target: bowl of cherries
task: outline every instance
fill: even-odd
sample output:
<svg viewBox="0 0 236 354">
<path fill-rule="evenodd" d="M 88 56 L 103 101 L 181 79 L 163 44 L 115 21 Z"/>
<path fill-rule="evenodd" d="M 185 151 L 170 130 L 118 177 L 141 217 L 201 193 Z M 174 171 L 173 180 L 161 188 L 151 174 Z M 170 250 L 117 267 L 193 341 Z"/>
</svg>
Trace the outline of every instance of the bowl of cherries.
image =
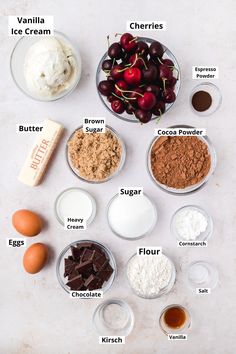
<svg viewBox="0 0 236 354">
<path fill-rule="evenodd" d="M 160 120 L 161 116 L 171 108 L 176 100 L 180 87 L 180 69 L 177 60 L 169 49 L 158 41 L 152 39 L 141 37 L 135 37 L 129 33 L 125 33 L 120 37 L 120 41 L 108 45 L 108 51 L 104 54 L 99 63 L 96 76 L 96 83 L 100 99 L 108 110 L 117 117 L 125 121 L 146 123 L 152 120 Z"/>
</svg>

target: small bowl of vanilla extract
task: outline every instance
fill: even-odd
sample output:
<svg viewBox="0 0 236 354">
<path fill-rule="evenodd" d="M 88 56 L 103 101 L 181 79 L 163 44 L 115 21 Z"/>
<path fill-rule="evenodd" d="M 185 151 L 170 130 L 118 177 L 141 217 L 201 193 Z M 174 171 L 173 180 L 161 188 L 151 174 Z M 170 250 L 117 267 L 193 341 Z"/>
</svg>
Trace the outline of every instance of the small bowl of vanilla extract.
<svg viewBox="0 0 236 354">
<path fill-rule="evenodd" d="M 159 323 L 160 327 L 162 330 L 166 335 L 178 333 L 179 334 L 186 333 L 189 329 L 191 326 L 191 317 L 190 313 L 186 308 L 181 305 L 175 304 L 165 307 L 162 312 L 159 319 Z"/>
</svg>

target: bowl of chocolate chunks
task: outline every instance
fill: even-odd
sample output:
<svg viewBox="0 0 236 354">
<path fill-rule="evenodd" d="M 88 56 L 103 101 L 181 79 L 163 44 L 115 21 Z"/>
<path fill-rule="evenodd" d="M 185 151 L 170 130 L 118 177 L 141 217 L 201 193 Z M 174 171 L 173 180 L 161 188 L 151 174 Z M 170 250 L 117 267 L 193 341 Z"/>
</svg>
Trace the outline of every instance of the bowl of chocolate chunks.
<svg viewBox="0 0 236 354">
<path fill-rule="evenodd" d="M 109 249 L 99 242 L 88 240 L 80 240 L 72 243 L 65 247 L 60 254 L 57 261 L 57 277 L 60 284 L 65 291 L 69 293 L 72 291 L 89 291 L 100 290 L 104 292 L 108 291 L 112 285 L 115 277 L 117 268 L 114 256 Z"/>
</svg>

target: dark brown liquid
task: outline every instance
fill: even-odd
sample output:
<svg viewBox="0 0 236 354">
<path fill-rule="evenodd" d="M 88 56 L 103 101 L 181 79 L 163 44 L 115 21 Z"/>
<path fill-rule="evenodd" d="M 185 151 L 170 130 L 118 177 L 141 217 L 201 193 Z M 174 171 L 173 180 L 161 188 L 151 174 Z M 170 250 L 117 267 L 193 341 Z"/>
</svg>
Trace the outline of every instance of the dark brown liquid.
<svg viewBox="0 0 236 354">
<path fill-rule="evenodd" d="M 175 329 L 179 328 L 183 326 L 186 320 L 186 315 L 185 311 L 180 307 L 174 306 L 166 310 L 164 314 L 164 321 L 168 327 Z"/>
<path fill-rule="evenodd" d="M 195 110 L 199 112 L 203 112 L 209 109 L 212 103 L 212 98 L 210 94 L 208 92 L 204 91 L 199 91 L 195 93 L 194 94 L 192 98 L 192 104 Z"/>
</svg>

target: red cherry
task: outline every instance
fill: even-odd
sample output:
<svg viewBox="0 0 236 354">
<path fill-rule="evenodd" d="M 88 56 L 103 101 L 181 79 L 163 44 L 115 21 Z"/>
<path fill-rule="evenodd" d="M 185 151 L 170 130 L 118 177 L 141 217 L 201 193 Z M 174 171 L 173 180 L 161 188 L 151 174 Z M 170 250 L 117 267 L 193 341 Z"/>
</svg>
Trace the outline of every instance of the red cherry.
<svg viewBox="0 0 236 354">
<path fill-rule="evenodd" d="M 173 76 L 172 70 L 166 65 L 162 64 L 159 67 L 159 73 L 160 71 L 159 75 L 162 80 L 170 80 Z"/>
<path fill-rule="evenodd" d="M 143 90 L 139 87 L 137 87 L 133 89 L 128 95 L 128 96 L 130 99 L 130 103 L 135 106 L 139 103 L 137 103 L 139 96 L 140 98 L 143 93 Z"/>
<path fill-rule="evenodd" d="M 138 106 L 143 110 L 144 110 L 148 111 L 152 109 L 156 103 L 156 96 L 151 92 L 145 92 L 143 96 L 138 98 Z"/>
<path fill-rule="evenodd" d="M 174 88 L 175 85 L 177 81 L 178 80 L 174 77 L 173 77 L 170 79 L 165 81 L 165 87 Z"/>
<path fill-rule="evenodd" d="M 115 100 L 111 103 L 111 107 L 113 111 L 119 114 L 122 114 L 123 113 L 125 109 L 125 105 L 124 104 L 121 100 L 117 99 Z"/>
<path fill-rule="evenodd" d="M 146 123 L 150 121 L 151 119 L 152 113 L 150 111 L 146 111 L 141 109 L 137 109 L 135 112 L 135 115 L 138 120 L 142 123 Z"/>
<path fill-rule="evenodd" d="M 110 76 L 116 80 L 123 79 L 123 76 L 124 74 L 122 70 L 123 70 L 123 66 L 121 65 L 117 65 L 113 66 L 110 72 Z"/>
<path fill-rule="evenodd" d="M 176 100 L 176 96 L 174 91 L 172 90 L 174 89 L 168 88 L 164 90 L 162 95 L 163 99 L 163 101 L 167 103 L 171 103 L 175 101 Z"/>
<path fill-rule="evenodd" d="M 129 33 L 125 33 L 121 36 L 120 41 L 120 43 L 123 49 L 127 52 L 129 52 L 135 49 L 137 45 L 137 44 L 134 37 Z"/>
<path fill-rule="evenodd" d="M 111 96 L 110 94 L 107 98 L 108 102 L 110 102 L 110 103 L 117 99 L 115 96 L 111 94 Z"/>
<path fill-rule="evenodd" d="M 133 68 L 128 68 L 124 73 L 124 80 L 130 85 L 135 86 L 140 84 L 141 80 L 141 73 L 140 69 L 139 69 L 135 67 L 131 67 Z"/>
<path fill-rule="evenodd" d="M 158 117 L 162 115 L 165 111 L 165 103 L 162 101 L 158 101 L 152 109 L 152 113 L 156 116 Z"/>
<path fill-rule="evenodd" d="M 116 82 L 114 91 L 116 95 L 121 97 L 122 95 L 122 91 L 124 91 L 128 90 L 128 86 L 126 82 L 124 80 L 120 80 Z"/>
<path fill-rule="evenodd" d="M 165 65 L 169 66 L 170 67 L 174 67 L 174 64 L 172 60 L 168 59 L 162 59 L 162 63 Z"/>
</svg>

